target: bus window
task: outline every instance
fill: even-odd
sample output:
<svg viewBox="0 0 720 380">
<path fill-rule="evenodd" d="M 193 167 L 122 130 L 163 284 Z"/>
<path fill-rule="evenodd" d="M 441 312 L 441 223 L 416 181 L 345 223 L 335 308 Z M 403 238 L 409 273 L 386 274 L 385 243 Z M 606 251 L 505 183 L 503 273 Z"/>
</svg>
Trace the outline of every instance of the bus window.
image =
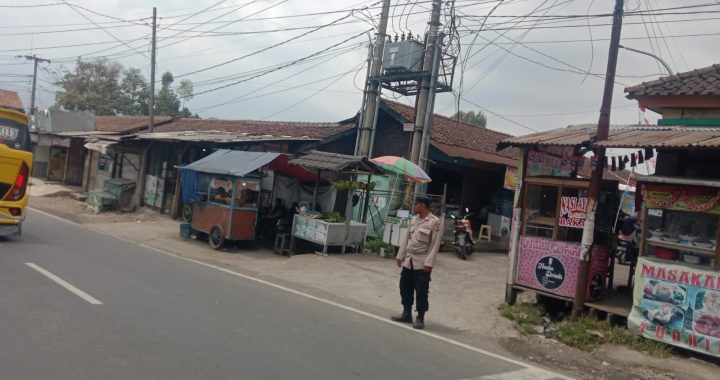
<svg viewBox="0 0 720 380">
<path fill-rule="evenodd" d="M 0 144 L 3 144 L 11 148 L 27 151 L 31 151 L 31 144 L 27 126 L 8 120 L 0 119 Z"/>
</svg>

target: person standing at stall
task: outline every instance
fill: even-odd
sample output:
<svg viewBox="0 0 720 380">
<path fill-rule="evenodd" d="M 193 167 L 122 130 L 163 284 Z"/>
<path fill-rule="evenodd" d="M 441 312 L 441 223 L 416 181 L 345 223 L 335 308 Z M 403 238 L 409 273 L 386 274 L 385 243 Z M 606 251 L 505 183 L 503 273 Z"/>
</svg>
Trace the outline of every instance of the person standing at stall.
<svg viewBox="0 0 720 380">
<path fill-rule="evenodd" d="M 403 310 L 402 314 L 391 316 L 392 320 L 397 322 L 412 323 L 415 329 L 424 329 L 424 317 L 429 308 L 428 297 L 431 274 L 442 238 L 442 228 L 440 219 L 430 212 L 430 199 L 425 197 L 418 197 L 414 206 L 414 214 L 407 233 L 402 239 L 396 258 L 396 265 L 402 268 L 399 286 Z M 416 301 L 417 317 L 413 323 L 412 313 L 413 297 Z"/>
</svg>

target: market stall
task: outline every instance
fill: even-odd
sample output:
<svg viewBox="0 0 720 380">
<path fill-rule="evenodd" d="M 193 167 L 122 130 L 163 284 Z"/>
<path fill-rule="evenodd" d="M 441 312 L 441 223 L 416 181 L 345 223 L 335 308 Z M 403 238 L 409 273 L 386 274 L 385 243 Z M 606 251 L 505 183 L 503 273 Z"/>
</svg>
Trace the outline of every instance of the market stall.
<svg viewBox="0 0 720 380">
<path fill-rule="evenodd" d="M 515 290 L 532 290 L 540 294 L 569 301 L 573 299 L 578 279 L 578 272 L 582 247 L 581 242 L 588 202 L 589 188 L 589 181 L 573 178 L 535 177 L 526 176 L 523 180 L 520 202 L 519 216 L 519 240 L 516 263 Z M 590 300 L 596 300 L 602 297 L 606 290 L 609 267 L 609 254 L 610 228 L 615 199 L 614 195 L 618 183 L 607 181 L 603 185 L 596 223 L 596 235 L 594 241 L 586 298 Z"/>
<path fill-rule="evenodd" d="M 361 188 L 363 184 L 353 180 L 360 174 L 368 175 L 381 174 L 382 172 L 378 166 L 363 157 L 353 156 L 317 151 L 311 151 L 290 161 L 290 165 L 299 166 L 315 172 L 319 180 L 322 172 L 332 172 L 336 178 L 346 178 L 350 181 L 339 181 L 334 183 L 337 189 L 339 183 L 343 185 L 341 190 L 347 190 L 344 215 L 336 212 L 329 213 L 322 214 L 314 211 L 317 200 L 318 185 L 316 182 L 313 207 L 294 216 L 291 232 L 291 251 L 296 252 L 296 240 L 302 240 L 316 244 L 322 245 L 322 252 L 327 254 L 329 246 L 341 246 L 343 254 L 348 247 L 361 247 L 365 241 L 367 225 L 352 220 L 353 191 Z"/>
<path fill-rule="evenodd" d="M 716 242 L 720 234 L 720 181 L 671 177 L 644 177 L 639 180 L 639 198 L 642 202 L 642 212 L 641 223 L 643 230 L 639 257 L 634 279 L 633 306 L 628 322 L 629 328 L 645 337 L 711 355 L 720 357 L 720 250 Z"/>
</svg>

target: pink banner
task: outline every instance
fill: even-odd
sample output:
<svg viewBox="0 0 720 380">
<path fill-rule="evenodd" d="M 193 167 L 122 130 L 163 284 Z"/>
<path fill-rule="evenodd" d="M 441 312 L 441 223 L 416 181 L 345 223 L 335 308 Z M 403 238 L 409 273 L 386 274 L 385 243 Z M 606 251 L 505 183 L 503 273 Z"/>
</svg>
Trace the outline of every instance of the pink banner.
<svg viewBox="0 0 720 380">
<path fill-rule="evenodd" d="M 577 281 L 579 264 L 582 247 L 580 243 L 557 241 L 536 237 L 522 236 L 520 240 L 517 274 L 517 284 L 568 298 L 573 298 Z M 604 293 L 606 284 L 606 275 L 608 268 L 608 250 L 604 247 L 593 247 L 593 255 L 589 277 L 589 282 L 587 298 L 592 300 L 600 297 Z"/>
</svg>

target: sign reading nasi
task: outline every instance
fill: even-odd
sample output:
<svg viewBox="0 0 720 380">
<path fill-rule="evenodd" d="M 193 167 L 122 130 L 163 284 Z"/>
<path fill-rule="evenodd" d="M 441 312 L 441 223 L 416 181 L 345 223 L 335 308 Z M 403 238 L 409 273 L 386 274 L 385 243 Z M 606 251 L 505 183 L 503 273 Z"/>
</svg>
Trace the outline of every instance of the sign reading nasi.
<svg viewBox="0 0 720 380">
<path fill-rule="evenodd" d="M 632 310 L 628 320 L 628 328 L 645 337 L 718 357 L 720 357 L 720 273 L 712 271 L 693 268 L 641 257 L 636 268 Z"/>
<path fill-rule="evenodd" d="M 588 198 L 585 197 L 561 196 L 561 207 L 560 212 L 559 225 L 565 227 L 582 229 L 584 226 L 587 212 Z"/>
</svg>

